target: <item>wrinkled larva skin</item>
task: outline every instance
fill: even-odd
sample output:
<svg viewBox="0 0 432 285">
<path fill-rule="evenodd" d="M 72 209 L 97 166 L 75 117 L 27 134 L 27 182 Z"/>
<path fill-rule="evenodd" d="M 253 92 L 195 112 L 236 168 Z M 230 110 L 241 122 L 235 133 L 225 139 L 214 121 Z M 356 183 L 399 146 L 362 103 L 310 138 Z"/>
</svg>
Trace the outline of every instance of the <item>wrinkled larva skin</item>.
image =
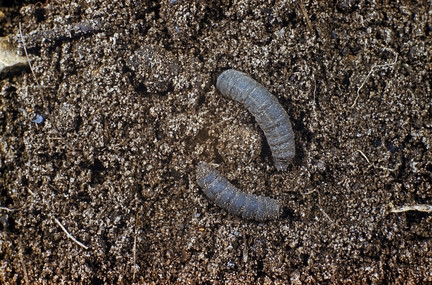
<svg viewBox="0 0 432 285">
<path fill-rule="evenodd" d="M 271 150 L 275 166 L 277 170 L 286 170 L 295 155 L 295 148 L 294 135 L 288 114 L 275 97 L 263 86 L 244 73 L 231 69 L 223 72 L 217 79 L 216 88 L 225 96 L 235 100 L 243 104 L 255 118 L 255 119 L 263 131 L 266 137 Z"/>
<path fill-rule="evenodd" d="M 245 219 L 260 221 L 271 220 L 279 218 L 281 211 L 281 205 L 277 200 L 267 197 L 244 193 L 235 187 L 215 169 L 206 163 L 204 162 L 199 162 L 196 175 L 198 185 L 202 188 L 207 197 L 217 205 L 234 215 L 239 216 Z"/>
<path fill-rule="evenodd" d="M 247 108 L 254 117 L 266 136 L 269 145 L 272 152 L 274 163 L 277 170 L 286 170 L 295 155 L 295 148 L 294 135 L 288 115 L 276 98 L 265 88 L 260 84 L 244 73 L 230 69 L 225 71 L 218 77 L 216 85 L 217 89 L 225 96 L 241 103 Z M 197 182 L 209 199 L 219 206 L 225 209 L 230 213 L 246 219 L 260 221 L 270 220 L 279 218 L 281 214 L 281 205 L 277 200 L 267 197 L 244 193 L 235 187 L 213 167 L 204 162 L 199 162 L 197 169 Z"/>
</svg>

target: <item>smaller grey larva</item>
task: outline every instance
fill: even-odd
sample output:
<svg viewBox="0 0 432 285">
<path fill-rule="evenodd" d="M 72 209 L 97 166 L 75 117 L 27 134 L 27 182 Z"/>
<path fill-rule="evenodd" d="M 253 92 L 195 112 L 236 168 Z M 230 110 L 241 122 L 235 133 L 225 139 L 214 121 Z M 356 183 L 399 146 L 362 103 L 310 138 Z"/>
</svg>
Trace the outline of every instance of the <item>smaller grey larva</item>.
<svg viewBox="0 0 432 285">
<path fill-rule="evenodd" d="M 277 200 L 267 197 L 244 193 L 235 187 L 215 169 L 205 162 L 200 161 L 198 165 L 196 174 L 197 182 L 209 199 L 219 206 L 223 208 L 233 215 L 241 216 L 242 218 L 251 220 L 262 221 L 273 219 L 277 219 L 281 213 L 281 205 Z"/>
<path fill-rule="evenodd" d="M 266 137 L 271 150 L 275 166 L 277 170 L 286 170 L 286 169 L 295 155 L 295 148 L 294 135 L 288 114 L 275 97 L 263 86 L 244 73 L 231 69 L 223 72 L 217 79 L 216 87 L 226 97 L 231 98 L 243 104 L 255 118 L 257 122 L 263 131 Z"/>
</svg>

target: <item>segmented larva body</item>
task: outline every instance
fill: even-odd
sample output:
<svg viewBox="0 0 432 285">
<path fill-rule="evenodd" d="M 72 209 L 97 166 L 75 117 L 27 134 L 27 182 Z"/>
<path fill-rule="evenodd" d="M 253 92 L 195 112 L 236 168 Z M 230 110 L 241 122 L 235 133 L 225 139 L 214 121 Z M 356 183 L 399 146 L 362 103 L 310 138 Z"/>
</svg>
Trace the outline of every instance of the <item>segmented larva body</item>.
<svg viewBox="0 0 432 285">
<path fill-rule="evenodd" d="M 295 155 L 295 148 L 294 135 L 288 114 L 275 97 L 263 86 L 244 73 L 231 69 L 223 72 L 217 79 L 216 88 L 225 96 L 235 100 L 243 104 L 255 118 L 255 119 L 263 131 L 266 137 L 271 150 L 275 166 L 277 170 L 285 170 Z"/>
<path fill-rule="evenodd" d="M 273 219 L 276 219 L 280 216 L 281 206 L 277 200 L 267 197 L 244 193 L 235 187 L 215 169 L 206 163 L 204 162 L 199 162 L 196 175 L 197 177 L 197 182 L 209 199 L 219 206 L 223 208 L 233 215 L 241 216 L 242 218 L 251 220 L 262 221 Z"/>
</svg>

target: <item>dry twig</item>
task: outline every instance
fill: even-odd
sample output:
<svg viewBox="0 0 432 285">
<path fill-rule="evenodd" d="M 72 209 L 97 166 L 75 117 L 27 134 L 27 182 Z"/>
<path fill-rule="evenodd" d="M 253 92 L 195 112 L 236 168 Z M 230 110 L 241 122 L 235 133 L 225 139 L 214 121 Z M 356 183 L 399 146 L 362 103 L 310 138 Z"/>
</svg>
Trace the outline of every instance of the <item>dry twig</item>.
<svg viewBox="0 0 432 285">
<path fill-rule="evenodd" d="M 133 251 L 133 281 L 135 281 L 135 277 L 137 269 L 136 264 L 136 252 L 137 236 L 138 218 L 139 218 L 138 214 L 138 210 L 136 213 L 135 220 L 134 238 Z"/>
<path fill-rule="evenodd" d="M 432 212 L 432 205 L 424 204 L 416 204 L 414 205 L 409 205 L 403 206 L 399 208 L 395 208 L 391 205 L 390 213 L 398 213 L 402 212 L 413 211 L 428 212 L 428 213 Z"/>
<path fill-rule="evenodd" d="M 372 66 L 368 74 L 360 86 L 357 90 L 357 95 L 352 105 L 351 104 L 351 108 L 353 108 L 357 102 L 358 99 L 360 94 L 359 93 L 360 91 L 363 87 L 368 79 L 372 74 L 375 70 L 386 67 L 393 66 L 397 63 L 398 56 L 399 55 L 392 50 L 387 48 L 383 49 L 386 50 L 388 50 L 395 54 L 395 58 L 393 62 L 391 63 L 379 65 L 375 64 Z"/>
<path fill-rule="evenodd" d="M 37 84 L 40 89 L 41 87 L 39 83 L 38 79 L 35 73 L 29 57 L 27 50 L 26 45 L 22 32 L 22 26 L 20 21 L 19 24 L 19 30 L 20 36 L 23 46 L 24 51 L 27 58 L 28 63 L 33 76 L 35 78 L 36 84 Z"/>
<path fill-rule="evenodd" d="M 54 217 L 55 222 L 56 222 L 67 235 L 67 236 L 80 246 L 84 248 L 84 249 L 88 249 L 88 247 L 82 243 L 78 241 L 75 237 L 72 236 L 60 222 L 57 218 Z"/>
<path fill-rule="evenodd" d="M 18 211 L 16 209 L 12 209 L 5 207 L 0 207 L 0 211 L 1 210 L 9 212 Z"/>
</svg>

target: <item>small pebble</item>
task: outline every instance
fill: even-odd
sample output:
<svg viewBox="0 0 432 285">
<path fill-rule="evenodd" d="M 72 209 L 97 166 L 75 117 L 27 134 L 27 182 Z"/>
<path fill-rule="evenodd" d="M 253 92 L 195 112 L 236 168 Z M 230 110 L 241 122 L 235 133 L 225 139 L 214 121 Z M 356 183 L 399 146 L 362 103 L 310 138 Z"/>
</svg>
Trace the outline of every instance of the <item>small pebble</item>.
<svg viewBox="0 0 432 285">
<path fill-rule="evenodd" d="M 43 122 L 44 120 L 43 116 L 39 114 L 36 114 L 36 116 L 31 121 L 37 124 L 39 124 Z"/>
</svg>

